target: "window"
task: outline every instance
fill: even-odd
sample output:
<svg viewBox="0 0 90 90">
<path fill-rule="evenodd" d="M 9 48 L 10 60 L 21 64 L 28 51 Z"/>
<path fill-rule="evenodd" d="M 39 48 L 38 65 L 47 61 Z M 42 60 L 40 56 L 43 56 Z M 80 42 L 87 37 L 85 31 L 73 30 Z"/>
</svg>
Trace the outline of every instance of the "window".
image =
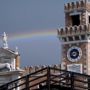
<svg viewBox="0 0 90 90">
<path fill-rule="evenodd" d="M 75 36 L 75 40 L 79 40 L 79 36 Z"/>
<path fill-rule="evenodd" d="M 77 25 L 77 26 L 80 25 L 80 15 L 73 15 L 71 16 L 72 22 L 72 26 Z"/>
<path fill-rule="evenodd" d="M 85 40 L 85 35 L 81 35 L 81 39 L 84 40 Z"/>
<path fill-rule="evenodd" d="M 69 41 L 73 41 L 73 37 L 69 37 L 71 36 L 67 37 L 69 38 Z"/>
<path fill-rule="evenodd" d="M 63 41 L 66 42 L 67 41 L 65 37 L 63 37 Z"/>
</svg>

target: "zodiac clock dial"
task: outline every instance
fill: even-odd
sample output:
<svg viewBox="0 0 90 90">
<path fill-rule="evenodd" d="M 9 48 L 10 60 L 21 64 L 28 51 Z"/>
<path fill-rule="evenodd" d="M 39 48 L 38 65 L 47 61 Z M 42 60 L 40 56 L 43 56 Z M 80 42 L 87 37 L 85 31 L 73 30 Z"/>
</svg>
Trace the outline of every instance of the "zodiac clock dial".
<svg viewBox="0 0 90 90">
<path fill-rule="evenodd" d="M 67 52 L 67 56 L 68 60 L 72 62 L 76 62 L 76 61 L 80 60 L 81 56 L 82 56 L 82 52 L 81 48 L 74 46 L 70 48 L 69 49 Z"/>
</svg>

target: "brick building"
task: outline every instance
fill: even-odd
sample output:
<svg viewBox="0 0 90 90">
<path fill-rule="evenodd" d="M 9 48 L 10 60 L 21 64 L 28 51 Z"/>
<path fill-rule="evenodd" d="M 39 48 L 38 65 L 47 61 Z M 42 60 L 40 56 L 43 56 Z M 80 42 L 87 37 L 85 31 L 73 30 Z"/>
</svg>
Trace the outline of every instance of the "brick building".
<svg viewBox="0 0 90 90">
<path fill-rule="evenodd" d="M 81 73 L 90 75 L 90 1 L 88 0 L 79 0 L 79 1 L 68 3 L 64 5 L 65 19 L 65 28 L 61 28 L 60 30 L 60 28 L 56 31 L 58 31 L 58 37 L 62 42 L 62 69 L 66 69 L 67 70 Z"/>
</svg>

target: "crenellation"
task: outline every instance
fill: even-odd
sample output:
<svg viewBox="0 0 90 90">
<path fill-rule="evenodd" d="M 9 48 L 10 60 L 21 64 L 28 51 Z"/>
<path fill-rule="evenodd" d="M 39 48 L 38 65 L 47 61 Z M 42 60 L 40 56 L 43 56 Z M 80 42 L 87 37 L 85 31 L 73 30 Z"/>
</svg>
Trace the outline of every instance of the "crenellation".
<svg viewBox="0 0 90 90">
<path fill-rule="evenodd" d="M 79 29 L 81 33 L 82 31 L 82 26 L 80 24 Z"/>
<path fill-rule="evenodd" d="M 88 30 L 86 25 L 83 25 L 84 31 L 87 31 Z"/>
<path fill-rule="evenodd" d="M 67 34 L 72 34 L 74 32 L 74 28 L 71 26 L 68 31 L 71 32 Z"/>
<path fill-rule="evenodd" d="M 64 10 L 67 10 L 67 6 L 68 5 L 64 4 Z"/>
<path fill-rule="evenodd" d="M 40 69 L 46 68 L 48 66 L 44 65 L 39 66 L 42 68 Z"/>
<path fill-rule="evenodd" d="M 60 70 L 61 66 L 60 64 L 56 64 L 51 66 L 51 67 L 55 68 L 59 68 Z"/>
<path fill-rule="evenodd" d="M 23 73 L 24 75 L 35 72 L 41 69 L 42 69 L 47 67 L 49 66 L 44 65 L 39 65 L 35 66 L 28 66 L 24 67 L 24 71 L 26 72 Z M 60 67 L 60 63 L 59 65 L 54 64 L 56 65 L 48 65 L 50 66 L 48 67 L 58 68 L 60 69 L 61 65 Z M 44 71 L 40 72 L 42 73 L 46 72 Z"/>
<path fill-rule="evenodd" d="M 85 7 L 86 4 L 85 1 L 81 0 L 80 2 L 80 6 L 83 7 Z"/>
<path fill-rule="evenodd" d="M 67 10 L 70 10 L 71 6 L 71 3 L 67 3 Z"/>
<path fill-rule="evenodd" d="M 71 3 L 67 3 L 67 5 L 66 3 L 64 7 L 65 11 L 69 11 L 71 8 Z"/>
<path fill-rule="evenodd" d="M 65 27 L 66 35 L 68 32 L 68 27 Z"/>
<path fill-rule="evenodd" d="M 80 25 L 80 29 L 79 27 L 81 33 L 82 33 L 87 31 L 87 26 L 85 25 Z"/>
<path fill-rule="evenodd" d="M 65 29 L 61 28 L 60 33 L 61 34 L 63 35 L 64 34 L 64 30 Z"/>
<path fill-rule="evenodd" d="M 78 29 L 75 24 L 74 28 L 73 26 L 71 32 L 73 34 L 75 34 L 79 31 L 77 31 Z"/>
<path fill-rule="evenodd" d="M 35 66 L 34 69 L 36 71 L 40 69 L 40 67 L 39 66 Z"/>
<path fill-rule="evenodd" d="M 70 33 L 69 28 L 69 27 L 65 27 L 65 32 L 67 35 L 69 31 Z"/>
<path fill-rule="evenodd" d="M 80 4 L 77 0 L 76 2 L 76 8 L 78 9 L 80 6 Z"/>
<path fill-rule="evenodd" d="M 86 1 L 84 0 L 80 0 L 82 1 L 79 1 L 68 3 L 64 5 L 64 8 L 66 12 L 70 12 L 76 9 L 77 10 L 81 9 L 85 9 L 86 7 Z"/>
<path fill-rule="evenodd" d="M 73 29 L 74 33 L 80 32 L 79 31 L 78 27 L 79 29 L 79 27 L 75 25 L 73 28 L 75 29 Z"/>
<path fill-rule="evenodd" d="M 75 9 L 76 4 L 73 2 L 71 3 L 72 9 Z"/>
<path fill-rule="evenodd" d="M 58 35 L 62 36 L 65 35 L 71 35 L 80 34 L 81 33 L 82 34 L 87 32 L 88 30 L 89 27 L 90 29 L 90 24 L 88 28 L 87 25 L 80 25 L 78 26 L 74 25 L 76 26 L 65 27 L 65 30 L 64 28 L 58 29 Z"/>
<path fill-rule="evenodd" d="M 84 30 L 83 25 L 80 25 L 80 31 L 82 32 Z"/>
</svg>

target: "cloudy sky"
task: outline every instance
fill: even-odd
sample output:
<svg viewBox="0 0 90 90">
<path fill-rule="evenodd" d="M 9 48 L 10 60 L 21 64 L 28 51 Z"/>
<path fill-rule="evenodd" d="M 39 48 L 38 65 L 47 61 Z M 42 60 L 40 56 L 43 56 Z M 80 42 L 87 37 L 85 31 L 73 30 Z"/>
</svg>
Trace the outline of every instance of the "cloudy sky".
<svg viewBox="0 0 90 90">
<path fill-rule="evenodd" d="M 21 56 L 21 66 L 39 65 L 47 65 L 58 64 L 60 63 L 61 49 L 61 44 L 58 39 L 57 36 L 57 30 L 55 30 L 59 27 L 64 27 L 64 3 L 69 2 L 74 0 L 0 0 L 0 34 L 3 34 L 1 33 L 6 32 L 8 36 L 8 40 L 9 48 L 15 50 L 16 45 L 17 46 L 19 50 L 19 52 Z M 0 47 L 2 47 L 3 43 L 2 44 L 2 39 L 0 36 Z"/>
</svg>

